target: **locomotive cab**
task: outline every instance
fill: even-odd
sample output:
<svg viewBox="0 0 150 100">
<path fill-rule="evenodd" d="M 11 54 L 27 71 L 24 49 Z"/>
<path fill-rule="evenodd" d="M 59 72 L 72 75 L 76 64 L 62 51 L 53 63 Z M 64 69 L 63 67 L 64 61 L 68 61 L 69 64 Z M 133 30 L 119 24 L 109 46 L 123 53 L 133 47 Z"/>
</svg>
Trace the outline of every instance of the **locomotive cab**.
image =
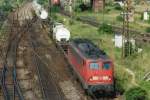
<svg viewBox="0 0 150 100">
<path fill-rule="evenodd" d="M 109 83 L 107 84 L 111 83 L 112 79 L 112 66 L 111 62 L 90 62 L 89 65 L 89 70 L 88 70 L 90 74 L 89 79 L 89 83 L 94 83 L 92 82 L 96 83 L 94 82 L 99 83 Z"/>
<path fill-rule="evenodd" d="M 113 77 L 113 65 L 111 61 L 104 61 L 100 60 L 96 62 L 94 61 L 95 62 L 91 61 L 93 62 L 90 61 L 88 67 L 89 65 L 88 71 L 87 69 L 88 76 L 87 74 L 87 79 L 88 89 L 90 89 L 92 91 L 100 90 L 107 91 L 112 91 L 113 89 L 113 83 L 114 85 L 113 80 L 114 80 Z"/>
</svg>

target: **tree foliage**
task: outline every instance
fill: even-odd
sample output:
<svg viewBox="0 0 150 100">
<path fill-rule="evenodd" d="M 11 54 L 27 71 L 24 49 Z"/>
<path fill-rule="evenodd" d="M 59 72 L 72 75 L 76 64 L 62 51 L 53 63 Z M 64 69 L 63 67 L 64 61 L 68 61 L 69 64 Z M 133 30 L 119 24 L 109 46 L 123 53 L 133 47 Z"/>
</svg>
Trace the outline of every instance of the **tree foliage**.
<svg viewBox="0 0 150 100">
<path fill-rule="evenodd" d="M 98 31 L 99 33 L 104 32 L 111 34 L 113 31 L 113 30 L 112 26 L 105 23 L 104 23 L 99 27 Z"/>
<path fill-rule="evenodd" d="M 10 0 L 4 0 L 0 7 L 0 8 L 3 12 L 7 12 L 12 10 L 12 8 L 13 8 Z"/>
<path fill-rule="evenodd" d="M 52 0 L 37 0 L 38 3 L 45 6 L 46 5 L 50 5 L 48 3 L 50 2 L 51 3 L 50 1 Z M 49 1 L 49 2 L 48 2 L 48 1 Z"/>
<path fill-rule="evenodd" d="M 124 9 L 117 3 L 115 5 L 114 3 L 114 8 L 115 10 L 119 10 L 120 11 Z"/>
<path fill-rule="evenodd" d="M 116 17 L 116 20 L 120 22 L 123 22 L 124 18 L 123 20 L 123 17 L 120 15 Z"/>
<path fill-rule="evenodd" d="M 150 27 L 147 27 L 146 30 L 147 34 L 148 33 L 150 32 Z"/>
</svg>

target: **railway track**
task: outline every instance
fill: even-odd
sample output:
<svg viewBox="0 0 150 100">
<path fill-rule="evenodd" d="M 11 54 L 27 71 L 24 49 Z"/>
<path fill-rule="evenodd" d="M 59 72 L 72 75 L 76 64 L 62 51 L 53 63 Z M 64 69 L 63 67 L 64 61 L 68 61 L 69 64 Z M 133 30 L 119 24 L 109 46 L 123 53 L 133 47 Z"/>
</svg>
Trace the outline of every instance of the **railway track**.
<svg viewBox="0 0 150 100">
<path fill-rule="evenodd" d="M 49 68 L 47 67 L 49 66 L 44 60 L 42 56 L 39 52 L 41 52 L 41 49 L 38 48 L 43 48 L 43 50 L 44 50 L 46 46 L 44 45 L 42 45 L 41 41 L 37 41 L 39 40 L 37 39 L 39 34 L 34 34 L 37 32 L 31 31 L 32 29 L 33 28 L 33 30 L 38 30 L 37 27 L 34 27 L 31 26 L 35 23 L 31 21 L 29 24 L 27 21 L 26 25 L 28 26 L 24 26 L 20 29 L 12 27 L 12 30 L 9 35 L 10 37 L 8 43 L 4 44 L 9 48 L 5 48 L 9 50 L 5 50 L 3 51 L 8 51 L 10 52 L 6 53 L 7 57 L 1 57 L 7 60 L 4 62 L 4 66 L 5 64 L 6 61 L 6 65 L 12 66 L 12 67 L 12 70 L 11 67 L 5 66 L 3 68 L 1 81 L 3 89 L 3 95 L 5 100 L 10 100 L 14 99 L 15 100 L 20 99 L 18 100 L 23 100 L 28 97 L 25 97 L 25 93 L 26 93 L 23 87 L 21 86 L 20 88 L 20 79 L 18 81 L 18 74 L 17 74 L 20 68 L 19 69 L 17 65 L 16 67 L 16 63 L 20 58 L 18 58 L 19 53 L 18 48 L 19 42 L 22 41 L 21 38 L 24 41 L 28 41 L 30 45 L 27 47 L 23 46 L 20 48 L 32 49 L 32 52 L 29 54 L 32 55 L 32 62 L 36 70 L 34 70 L 38 77 L 39 82 L 41 91 L 42 93 L 42 99 L 47 100 L 52 100 L 50 99 L 57 100 L 65 100 L 65 97 L 63 93 L 61 92 L 62 88 L 60 89 L 58 82 L 55 75 L 56 75 L 57 72 L 55 72 Z M 25 33 L 27 37 L 30 37 L 26 40 L 24 40 L 25 35 Z M 14 74 L 15 78 L 13 79 L 8 79 L 13 76 L 12 74 Z M 9 89 L 7 88 L 10 83 L 11 85 L 11 89 Z M 7 73 L 9 70 L 10 74 L 8 77 Z M 31 100 L 40 100 L 38 99 L 32 98 Z M 56 55 L 58 51 L 54 51 Z M 29 88 L 27 91 L 31 91 L 31 90 L 33 87 L 29 90 Z M 64 76 L 62 79 L 60 77 L 59 79 L 63 80 Z M 14 35 L 13 36 L 11 32 L 13 32 Z M 30 65 L 27 65 L 23 67 L 26 67 Z M 22 80 L 27 80 L 25 79 L 21 79 Z M 14 25 L 12 24 L 12 26 L 16 26 Z M 15 68 L 15 70 L 13 70 L 13 68 Z M 71 100 L 75 100 L 77 99 L 73 99 Z M 64 70 L 63 68 L 60 69 Z M 52 65 L 51 68 L 53 68 Z M 26 95 L 27 96 L 31 94 Z M 15 67 L 13 67 L 14 66 L 15 64 Z M 65 77 L 67 80 L 66 76 Z M 5 79 L 8 78 L 7 80 Z M 15 84 L 13 83 L 16 82 Z M 30 93 L 32 92 L 28 92 Z M 59 66 L 60 68 L 60 65 Z M 7 81 L 8 80 L 8 83 Z"/>
<path fill-rule="evenodd" d="M 37 34 L 33 34 L 35 32 L 31 32 L 32 34 L 29 34 L 29 42 L 33 50 L 33 56 L 34 64 L 35 64 L 39 79 L 41 87 L 43 98 L 45 100 L 51 100 L 49 99 L 56 100 L 65 100 L 65 99 L 64 95 L 58 85 L 54 75 L 53 74 L 48 68 L 48 66 L 47 62 L 44 61 L 44 60 L 39 53 L 39 49 L 38 51 L 39 48 L 44 48 L 45 46 L 40 43 L 42 42 L 39 42 L 37 38 L 38 38 Z"/>
<path fill-rule="evenodd" d="M 110 96 L 108 96 L 105 94 L 93 94 L 95 93 L 91 94 L 87 93 L 86 96 L 87 94 L 87 100 L 114 100 L 114 97 Z M 67 49 L 66 48 L 67 44 L 62 44 L 64 45 L 57 43 L 54 44 L 58 46 L 56 47 L 62 52 L 65 57 L 66 61 L 68 61 L 67 58 L 66 51 Z M 71 63 L 69 62 L 68 63 L 71 67 Z M 81 88 L 82 88 L 82 87 L 81 86 Z M 104 97 L 104 95 L 105 95 L 105 96 Z"/>
<path fill-rule="evenodd" d="M 20 28 L 19 30 L 14 28 L 15 24 L 13 22 L 12 24 L 11 33 L 8 41 L 8 45 L 6 49 L 6 55 L 5 55 L 3 60 L 4 62 L 3 61 L 2 77 L 1 81 L 2 85 L 2 89 L 4 97 L 5 100 L 10 100 L 14 99 L 14 100 L 18 99 L 20 100 L 24 100 L 23 95 L 21 91 L 22 91 L 19 85 L 17 77 L 17 70 L 16 66 L 17 56 L 18 45 L 23 34 L 26 30 L 20 31 Z"/>
<path fill-rule="evenodd" d="M 28 32 L 29 28 L 32 26 L 28 24 L 29 27 L 23 31 L 17 33 L 20 33 L 9 39 L 8 49 L 7 51 L 5 60 L 4 65 L 2 72 L 2 76 L 1 80 L 3 93 L 4 97 L 5 100 L 15 100 L 19 99 L 20 100 L 24 100 L 23 93 L 19 85 L 17 78 L 17 70 L 16 66 L 17 58 L 17 53 L 18 45 L 22 36 L 23 33 Z M 32 55 L 33 53 L 33 61 L 35 65 L 36 69 L 36 73 L 38 74 L 39 82 L 41 84 L 41 88 L 42 94 L 44 100 L 51 100 L 49 99 L 58 100 L 65 100 L 64 97 L 63 93 L 61 93 L 59 87 L 55 81 L 55 80 L 52 74 L 50 74 L 50 73 L 46 66 L 48 66 L 47 65 L 38 54 L 37 51 L 37 45 L 41 45 L 35 38 L 33 39 L 35 36 L 31 36 L 29 40 L 30 41 L 30 45 L 33 50 Z M 12 77 L 12 79 L 9 78 Z M 15 40 L 14 39 L 15 36 Z M 9 73 L 9 77 L 8 75 Z M 41 47 L 42 49 L 42 46 Z"/>
<path fill-rule="evenodd" d="M 11 27 L 10 29 L 9 38 L 6 44 L 5 43 L 6 47 L 4 51 L 3 49 L 4 53 L 2 54 L 3 62 L 3 66 L 1 74 L 1 82 L 2 90 L 4 98 L 1 99 L 8 100 L 25 100 L 25 91 L 24 88 L 20 87 L 21 81 L 28 81 L 28 79 L 18 79 L 18 75 L 19 70 L 24 70 L 28 68 L 25 65 L 25 69 L 23 68 L 18 68 L 17 64 L 16 64 L 19 59 L 18 60 L 19 50 L 18 52 L 19 43 L 26 33 L 29 33 L 29 29 L 31 29 L 31 27 L 35 20 L 34 19 L 29 21 L 30 22 L 26 21 L 25 24 L 25 26 L 23 26 L 23 23 L 20 27 L 17 23 L 16 17 L 12 12 L 12 17 L 11 22 L 12 22 L 10 26 Z M 39 45 L 38 41 L 34 41 L 30 39 L 29 42 L 30 40 L 31 47 L 28 47 L 28 49 L 33 49 L 33 52 L 30 54 L 33 54 L 33 62 L 36 68 L 36 74 L 38 74 L 39 82 L 41 88 L 42 94 L 44 100 L 51 100 L 49 99 L 58 100 L 64 100 L 64 96 L 61 95 L 63 95 L 58 88 L 57 83 L 53 77 L 50 73 L 46 66 L 47 66 L 40 57 L 37 52 L 36 45 Z M 25 87 L 30 89 L 27 90 L 27 91 L 32 91 L 30 87 Z M 40 99 L 32 98 L 32 99 L 30 98 L 32 100 L 38 100 Z M 19 74 L 23 74 L 25 73 L 21 73 Z M 32 39 L 34 37 L 33 35 Z M 32 92 L 27 93 L 29 94 L 30 93 Z M 16 11 L 15 14 L 17 13 Z M 26 84 L 25 86 L 27 86 Z M 30 95 L 26 95 L 28 96 Z"/>
</svg>

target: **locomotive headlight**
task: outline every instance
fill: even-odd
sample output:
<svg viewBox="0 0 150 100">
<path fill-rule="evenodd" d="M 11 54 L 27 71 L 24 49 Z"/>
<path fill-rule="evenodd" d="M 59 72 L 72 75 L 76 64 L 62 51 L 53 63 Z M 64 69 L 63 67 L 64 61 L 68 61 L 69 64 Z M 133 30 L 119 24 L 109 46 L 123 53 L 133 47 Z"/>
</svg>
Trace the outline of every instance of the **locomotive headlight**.
<svg viewBox="0 0 150 100">
<path fill-rule="evenodd" d="M 92 79 L 95 80 L 99 80 L 99 77 L 97 76 L 93 76 Z"/>
<path fill-rule="evenodd" d="M 99 77 L 97 76 L 92 76 L 90 79 L 90 81 L 94 81 L 99 80 Z"/>
<path fill-rule="evenodd" d="M 108 76 L 103 76 L 103 80 L 110 80 L 112 79 Z"/>
</svg>

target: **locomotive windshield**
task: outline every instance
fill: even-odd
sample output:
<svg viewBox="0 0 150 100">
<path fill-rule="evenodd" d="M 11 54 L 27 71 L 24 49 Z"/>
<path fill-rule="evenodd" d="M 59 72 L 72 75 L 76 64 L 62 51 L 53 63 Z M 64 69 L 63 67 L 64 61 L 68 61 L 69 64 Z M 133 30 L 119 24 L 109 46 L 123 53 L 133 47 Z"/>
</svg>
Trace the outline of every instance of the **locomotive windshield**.
<svg viewBox="0 0 150 100">
<path fill-rule="evenodd" d="M 111 65 L 110 65 L 109 61 L 108 63 L 104 63 L 103 68 L 103 69 L 108 70 L 109 70 Z"/>
<path fill-rule="evenodd" d="M 90 63 L 90 69 L 95 69 L 95 70 L 99 69 L 99 64 L 97 63 Z"/>
</svg>

